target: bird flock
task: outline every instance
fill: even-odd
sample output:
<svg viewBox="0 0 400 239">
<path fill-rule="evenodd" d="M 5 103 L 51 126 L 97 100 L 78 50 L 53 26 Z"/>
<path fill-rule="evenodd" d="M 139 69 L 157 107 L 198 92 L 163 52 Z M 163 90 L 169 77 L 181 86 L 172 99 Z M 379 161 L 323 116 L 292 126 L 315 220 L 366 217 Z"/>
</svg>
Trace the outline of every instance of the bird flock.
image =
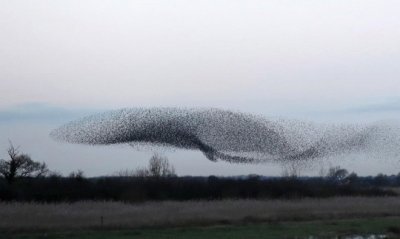
<svg viewBox="0 0 400 239">
<path fill-rule="evenodd" d="M 211 161 L 221 160 L 233 163 L 256 163 L 268 161 L 291 162 L 297 162 L 314 160 L 332 156 L 360 152 L 369 152 L 382 155 L 386 153 L 399 154 L 400 148 L 399 126 L 385 122 L 379 122 L 368 125 L 348 124 L 320 124 L 297 120 L 269 119 L 259 116 L 219 109 L 143 108 L 127 108 L 107 112 L 90 116 L 70 122 L 52 131 L 49 135 L 56 140 L 72 143 L 95 145 L 126 144 L 136 147 L 148 146 L 153 147 L 178 148 L 192 150 L 199 150 Z"/>
</svg>

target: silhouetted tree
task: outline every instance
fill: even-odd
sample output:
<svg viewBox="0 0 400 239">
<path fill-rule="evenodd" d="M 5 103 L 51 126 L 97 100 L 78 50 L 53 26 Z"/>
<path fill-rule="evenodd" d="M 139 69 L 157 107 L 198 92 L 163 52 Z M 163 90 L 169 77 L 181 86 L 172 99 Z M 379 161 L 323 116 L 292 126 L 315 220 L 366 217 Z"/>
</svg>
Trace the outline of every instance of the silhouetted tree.
<svg viewBox="0 0 400 239">
<path fill-rule="evenodd" d="M 289 162 L 285 164 L 283 164 L 283 166 L 282 177 L 291 178 L 296 178 L 300 176 L 300 165 L 296 162 Z"/>
<path fill-rule="evenodd" d="M 85 179 L 84 172 L 81 170 L 77 170 L 76 172 L 74 171 L 69 174 L 69 178 L 72 178 L 78 181 L 83 181 Z"/>
<path fill-rule="evenodd" d="M 118 171 L 114 174 L 114 176 L 121 177 L 142 177 L 140 178 L 147 177 L 165 177 L 176 176 L 175 171 L 173 165 L 169 163 L 168 159 L 157 154 L 154 154 L 150 159 L 147 167 L 139 168 L 135 170 L 131 170 L 127 169 Z"/>
<path fill-rule="evenodd" d="M 138 177 L 146 177 L 151 176 L 150 173 L 150 171 L 146 168 L 139 168 L 135 170 L 135 176 Z"/>
<path fill-rule="evenodd" d="M 113 176 L 120 177 L 134 177 L 138 176 L 137 174 L 137 170 L 127 169 L 123 169 L 125 170 L 120 170 L 114 173 Z"/>
<path fill-rule="evenodd" d="M 353 184 L 357 182 L 358 180 L 358 175 L 356 173 L 352 172 L 352 173 L 348 175 L 345 179 L 346 183 Z"/>
<path fill-rule="evenodd" d="M 396 180 L 396 185 L 399 186 L 400 186 L 400 173 L 398 173 L 395 180 Z"/>
<path fill-rule="evenodd" d="M 378 186 L 383 186 L 388 184 L 388 180 L 389 181 L 387 176 L 381 173 L 374 177 L 374 181 L 373 179 L 375 185 Z"/>
<path fill-rule="evenodd" d="M 165 177 L 176 176 L 174 166 L 169 163 L 168 159 L 157 154 L 154 154 L 149 161 L 147 168 L 139 168 L 135 170 L 134 176 L 139 177 Z M 132 172 L 128 171 L 126 171 L 130 174 Z"/>
<path fill-rule="evenodd" d="M 49 171 L 45 163 L 36 162 L 31 159 L 29 155 L 25 154 L 19 152 L 18 148 L 15 148 L 10 141 L 10 146 L 7 151 L 10 158 L 9 160 L 0 159 L 0 174 L 6 179 L 8 183 L 12 183 L 16 178 L 21 177 L 36 177 L 45 176 Z"/>
<path fill-rule="evenodd" d="M 171 165 L 166 157 L 163 157 L 157 154 L 154 154 L 151 158 L 149 162 L 148 170 L 149 172 L 149 176 L 158 177 L 174 176 L 175 174 L 175 170 L 173 166 L 174 165 Z"/>
<path fill-rule="evenodd" d="M 345 169 L 343 169 L 338 166 L 336 167 L 334 167 L 330 168 L 327 177 L 330 178 L 332 180 L 337 181 L 341 181 L 347 177 L 348 173 L 349 172 Z"/>
</svg>

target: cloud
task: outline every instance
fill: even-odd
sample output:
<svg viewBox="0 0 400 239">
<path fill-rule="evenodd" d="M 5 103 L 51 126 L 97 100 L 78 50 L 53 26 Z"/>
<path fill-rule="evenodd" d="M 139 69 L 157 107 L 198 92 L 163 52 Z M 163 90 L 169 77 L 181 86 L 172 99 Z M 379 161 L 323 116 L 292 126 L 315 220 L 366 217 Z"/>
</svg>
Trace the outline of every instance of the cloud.
<svg viewBox="0 0 400 239">
<path fill-rule="evenodd" d="M 361 113 L 362 112 L 366 113 L 377 112 L 391 112 L 395 111 L 396 112 L 400 112 L 400 100 L 395 101 L 382 103 L 372 104 L 352 109 L 353 111 Z"/>
<path fill-rule="evenodd" d="M 97 112 L 96 110 L 92 109 L 65 108 L 42 103 L 30 103 L 7 108 L 0 110 L 0 122 L 6 122 L 10 123 L 15 122 L 23 122 L 27 121 L 32 122 L 58 122 L 67 121 L 75 118 L 80 117 Z"/>
<path fill-rule="evenodd" d="M 378 103 L 370 104 L 353 108 L 346 110 L 350 112 L 361 113 L 388 112 L 400 112 L 400 99 L 396 99 L 398 100 L 394 100 Z"/>
</svg>

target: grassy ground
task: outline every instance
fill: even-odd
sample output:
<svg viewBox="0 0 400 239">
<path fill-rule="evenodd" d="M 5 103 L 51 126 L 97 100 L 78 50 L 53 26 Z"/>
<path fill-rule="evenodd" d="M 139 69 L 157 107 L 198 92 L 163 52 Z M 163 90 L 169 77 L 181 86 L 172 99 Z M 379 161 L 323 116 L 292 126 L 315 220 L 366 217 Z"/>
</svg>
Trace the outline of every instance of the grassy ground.
<svg viewBox="0 0 400 239">
<path fill-rule="evenodd" d="M 382 233 L 392 232 L 400 238 L 400 197 L 379 197 L 375 198 L 355 197 L 342 197 L 340 198 L 289 200 L 233 200 L 211 201 L 192 201 L 178 202 L 174 201 L 154 202 L 149 202 L 138 204 L 128 204 L 120 202 L 98 202 L 90 201 L 86 202 L 47 204 L 29 203 L 0 203 L 0 239 L 34 239 L 45 238 L 108 239 L 147 238 L 151 239 L 182 238 L 219 238 L 304 238 L 311 235 L 318 236 Z"/>
<path fill-rule="evenodd" d="M 87 230 L 100 227 L 107 229 L 136 228 L 151 227 L 156 228 L 169 227 L 211 226 L 213 225 L 270 222 L 310 220 L 343 219 L 370 217 L 380 217 L 395 216 L 400 217 L 400 197 L 379 197 L 375 198 L 355 197 L 343 197 L 341 198 L 286 200 L 232 200 L 210 201 L 192 201 L 178 202 L 174 201 L 154 202 L 149 202 L 138 204 L 128 204 L 120 202 L 87 202 L 48 204 L 28 203 L 0 203 L 0 230 L 24 231 L 45 230 Z"/>
<path fill-rule="evenodd" d="M 231 225 L 207 227 L 191 227 L 177 228 L 155 229 L 117 230 L 100 230 L 69 232 L 52 232 L 48 233 L 40 232 L 33 233 L 1 234 L 0 238 L 15 239 L 65 239 L 69 238 L 80 239 L 133 239 L 137 238 L 146 239 L 198 239 L 202 238 L 213 239 L 235 239 L 244 238 L 248 239 L 273 238 L 306 238 L 312 235 L 321 238 L 332 238 L 343 235 L 358 235 L 383 234 L 390 235 L 390 238 L 400 238 L 400 217 L 389 217 L 387 218 L 351 219 L 299 222 L 262 223 L 258 224 L 236 225 Z"/>
</svg>

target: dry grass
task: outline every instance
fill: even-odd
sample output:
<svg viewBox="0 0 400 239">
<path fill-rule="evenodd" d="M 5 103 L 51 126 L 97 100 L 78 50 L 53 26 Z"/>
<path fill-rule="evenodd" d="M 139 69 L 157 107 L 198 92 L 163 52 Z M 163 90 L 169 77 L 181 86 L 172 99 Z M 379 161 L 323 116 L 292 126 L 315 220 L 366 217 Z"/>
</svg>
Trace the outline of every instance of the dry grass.
<svg viewBox="0 0 400 239">
<path fill-rule="evenodd" d="M 351 218 L 355 217 L 400 216 L 400 197 L 390 197 L 368 198 L 362 197 L 339 197 L 341 198 L 318 199 L 307 199 L 291 201 L 287 200 L 234 200 L 212 201 L 195 201 L 177 202 L 173 201 L 157 202 L 150 202 L 139 204 L 127 204 L 120 202 L 97 202 L 91 201 L 72 203 L 43 204 L 33 203 L 0 203 L 0 230 L 20 230 L 79 229 L 96 228 L 101 226 L 101 217 L 105 218 L 103 228 L 129 228 L 197 225 L 207 225 L 227 223 L 237 223 L 259 221 L 300 220 Z"/>
</svg>

